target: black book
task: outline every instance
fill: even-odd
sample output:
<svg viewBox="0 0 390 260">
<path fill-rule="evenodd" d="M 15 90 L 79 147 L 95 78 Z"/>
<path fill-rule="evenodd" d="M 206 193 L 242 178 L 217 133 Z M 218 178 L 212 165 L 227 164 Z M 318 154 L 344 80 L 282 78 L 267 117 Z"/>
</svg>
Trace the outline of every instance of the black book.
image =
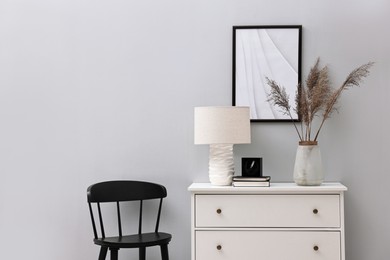
<svg viewBox="0 0 390 260">
<path fill-rule="evenodd" d="M 237 176 L 233 176 L 233 181 L 236 182 L 269 182 L 271 178 L 269 177 L 271 176 L 255 177 L 249 177 Z"/>
</svg>

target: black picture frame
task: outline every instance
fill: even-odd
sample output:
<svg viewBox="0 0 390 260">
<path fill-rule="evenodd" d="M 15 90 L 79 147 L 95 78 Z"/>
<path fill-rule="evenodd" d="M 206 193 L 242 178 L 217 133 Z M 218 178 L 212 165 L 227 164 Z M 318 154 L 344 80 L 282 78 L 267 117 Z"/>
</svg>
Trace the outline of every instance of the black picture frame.
<svg viewBox="0 0 390 260">
<path fill-rule="evenodd" d="M 269 87 L 266 82 L 266 77 L 275 81 L 279 84 L 285 87 L 290 100 L 290 105 L 294 108 L 296 93 L 300 91 L 299 84 L 301 81 L 302 25 L 257 25 L 253 26 L 233 26 L 233 42 L 232 101 L 233 106 L 249 106 L 251 113 L 251 122 L 292 122 L 291 118 L 281 112 L 280 108 L 267 101 L 268 99 Z M 293 115 L 293 121 L 300 121 L 300 119 L 294 110 Z"/>
</svg>

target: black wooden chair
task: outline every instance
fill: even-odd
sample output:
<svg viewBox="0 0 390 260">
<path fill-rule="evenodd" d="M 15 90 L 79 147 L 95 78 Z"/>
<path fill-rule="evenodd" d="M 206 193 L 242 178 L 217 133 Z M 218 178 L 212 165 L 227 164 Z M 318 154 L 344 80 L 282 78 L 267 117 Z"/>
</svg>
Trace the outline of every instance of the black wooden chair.
<svg viewBox="0 0 390 260">
<path fill-rule="evenodd" d="M 146 251 L 146 247 L 156 246 L 160 246 L 162 260 L 169 260 L 168 249 L 168 244 L 171 240 L 171 234 L 158 232 L 163 198 L 167 196 L 166 188 L 161 185 L 147 182 L 135 181 L 108 181 L 94 184 L 88 187 L 87 194 L 88 201 L 91 217 L 94 235 L 94 243 L 101 246 L 98 260 L 105 260 L 109 248 L 111 255 L 111 260 L 118 260 L 118 250 L 122 248 L 139 248 L 139 260 L 145 260 Z M 122 235 L 122 225 L 120 203 L 126 201 L 139 201 L 140 208 L 139 213 L 138 234 Z M 143 200 L 160 199 L 157 215 L 157 219 L 154 232 L 142 233 L 142 218 Z M 118 221 L 118 236 L 110 237 L 106 237 L 103 222 L 103 216 L 101 208 L 101 203 L 116 203 L 116 213 Z M 94 211 L 98 213 L 98 217 L 100 224 L 101 237 L 98 236 L 94 215 Z M 96 203 L 97 206 L 92 207 L 92 203 Z"/>
</svg>

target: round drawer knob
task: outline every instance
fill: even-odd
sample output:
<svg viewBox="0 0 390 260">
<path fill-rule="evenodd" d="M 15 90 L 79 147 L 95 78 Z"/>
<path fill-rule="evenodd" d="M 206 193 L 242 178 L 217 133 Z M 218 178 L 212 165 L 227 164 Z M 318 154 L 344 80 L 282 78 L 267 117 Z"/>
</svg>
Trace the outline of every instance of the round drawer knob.
<svg viewBox="0 0 390 260">
<path fill-rule="evenodd" d="M 221 214 L 222 212 L 222 210 L 218 208 L 216 211 L 217 214 Z"/>
<path fill-rule="evenodd" d="M 318 251 L 319 249 L 319 247 L 317 246 L 315 246 L 313 247 L 314 251 Z"/>
<path fill-rule="evenodd" d="M 223 248 L 222 247 L 221 245 L 217 245 L 216 249 L 217 247 L 217 251 L 218 249 L 219 251 Z"/>
<path fill-rule="evenodd" d="M 313 213 L 316 214 L 318 214 L 319 210 L 318 212 L 318 209 L 313 209 Z"/>
</svg>

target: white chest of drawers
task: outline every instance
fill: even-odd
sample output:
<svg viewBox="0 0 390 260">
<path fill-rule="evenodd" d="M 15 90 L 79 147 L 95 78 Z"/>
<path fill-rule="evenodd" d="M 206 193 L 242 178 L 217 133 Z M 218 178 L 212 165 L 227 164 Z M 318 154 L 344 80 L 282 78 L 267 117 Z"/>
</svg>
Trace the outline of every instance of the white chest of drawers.
<svg viewBox="0 0 390 260">
<path fill-rule="evenodd" d="M 188 188 L 191 193 L 192 209 L 191 233 L 192 239 L 192 260 L 345 260 L 344 231 L 344 192 L 348 189 L 340 183 L 325 183 L 320 186 L 298 186 L 292 183 L 272 183 L 270 187 L 246 187 L 212 186 L 208 183 L 194 183 Z"/>
</svg>

